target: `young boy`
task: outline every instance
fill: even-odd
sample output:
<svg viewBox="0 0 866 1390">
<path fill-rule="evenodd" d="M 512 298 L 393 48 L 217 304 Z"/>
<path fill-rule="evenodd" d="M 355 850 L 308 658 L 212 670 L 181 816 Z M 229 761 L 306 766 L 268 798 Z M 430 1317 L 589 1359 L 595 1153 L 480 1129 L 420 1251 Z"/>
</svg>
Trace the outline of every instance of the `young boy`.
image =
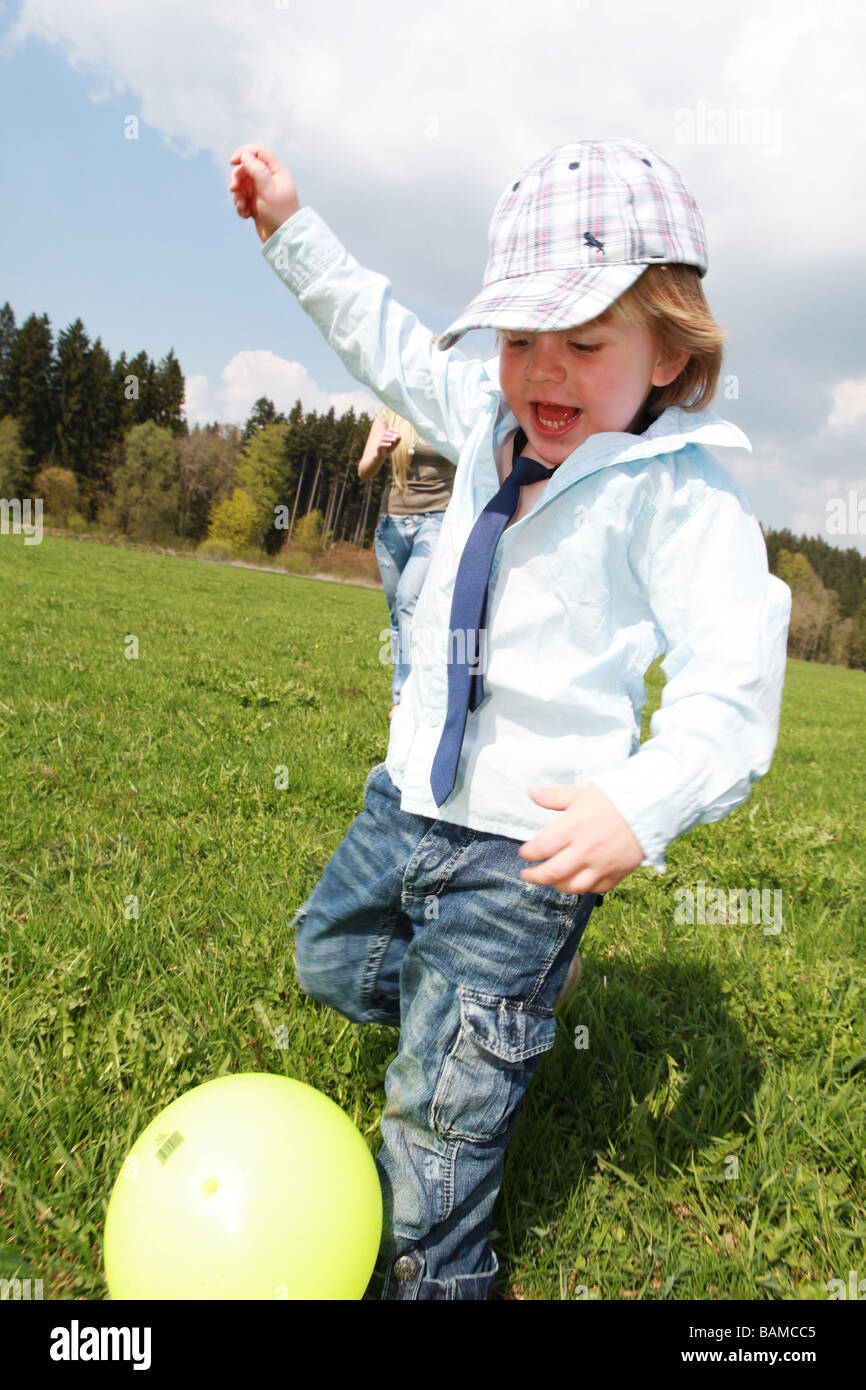
<svg viewBox="0 0 866 1390">
<path fill-rule="evenodd" d="M 719 377 L 722 338 L 700 289 L 707 257 L 700 211 L 675 171 L 652 150 L 629 140 L 569 142 L 534 162 L 509 184 L 494 210 L 484 288 L 438 340 L 392 297 L 388 280 L 359 266 L 313 210 L 300 208 L 291 175 L 260 145 L 240 146 L 229 186 L 240 216 L 254 218 L 267 258 L 353 374 L 457 465 L 453 492 L 411 628 L 411 671 L 392 721 L 386 759 L 366 777 L 363 808 L 296 917 L 296 968 L 303 990 L 354 1020 L 400 1026 L 399 1053 L 388 1070 L 378 1165 L 384 1197 L 383 1296 L 389 1299 L 483 1299 L 499 1269 L 487 1237 L 506 1152 L 527 1084 L 555 1037 L 555 1009 L 574 982 L 577 946 L 599 897 L 640 865 L 664 872 L 666 845 L 696 824 L 721 818 L 742 803 L 773 759 L 783 684 L 791 592 L 769 573 L 761 529 L 733 478 L 704 446 L 750 446 L 741 431 L 706 408 Z M 664 651 L 667 682 L 648 742 L 639 744 L 645 669 Z M 451 345 L 476 326 L 499 329 L 499 361 L 468 360 Z"/>
</svg>

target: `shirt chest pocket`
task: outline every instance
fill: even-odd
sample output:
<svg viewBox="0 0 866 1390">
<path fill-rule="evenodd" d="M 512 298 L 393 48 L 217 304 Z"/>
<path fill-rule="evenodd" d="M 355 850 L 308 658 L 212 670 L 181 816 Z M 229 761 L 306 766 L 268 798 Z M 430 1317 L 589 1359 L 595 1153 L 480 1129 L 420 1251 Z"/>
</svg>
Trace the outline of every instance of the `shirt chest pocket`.
<svg viewBox="0 0 866 1390">
<path fill-rule="evenodd" d="M 610 519 L 596 510 L 579 504 L 567 509 L 552 521 L 545 537 L 545 544 L 542 554 L 553 590 L 572 603 L 603 606 L 611 601 L 613 580 L 617 567 L 617 538 L 613 531 Z"/>
</svg>

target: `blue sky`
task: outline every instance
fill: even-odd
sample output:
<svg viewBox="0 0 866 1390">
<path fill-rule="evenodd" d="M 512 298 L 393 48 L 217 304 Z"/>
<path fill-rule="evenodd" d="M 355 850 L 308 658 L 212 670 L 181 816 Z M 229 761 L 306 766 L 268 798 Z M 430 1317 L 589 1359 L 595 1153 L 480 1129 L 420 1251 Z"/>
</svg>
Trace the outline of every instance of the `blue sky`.
<svg viewBox="0 0 866 1390">
<path fill-rule="evenodd" d="M 79 316 L 92 339 L 99 337 L 114 359 L 124 349 L 130 356 L 143 349 L 157 362 L 173 347 L 186 376 L 202 375 L 217 386 L 223 368 L 239 352 L 254 350 L 293 356 L 303 340 L 303 359 L 324 400 L 309 392 L 309 408 L 329 408 L 324 396 L 342 392 L 374 406 L 379 403 L 350 376 L 259 255 L 256 234 L 235 213 L 227 190 L 228 164 L 223 178 L 210 153 L 168 148 L 162 133 L 140 121 L 138 139 L 125 139 L 125 121 L 139 106 L 120 95 L 93 102 L 94 81 L 74 70 L 57 48 L 32 38 L 18 48 L 0 53 L 0 170 L 11 214 L 0 219 L 0 302 L 10 301 L 18 327 L 31 312 L 48 313 L 55 335 Z M 227 418 L 215 402 L 202 419 Z"/>
<path fill-rule="evenodd" d="M 417 6 L 300 0 L 126 0 L 18 0 L 0 5 L 0 155 L 6 214 L 0 221 L 0 302 L 9 299 L 19 324 L 32 312 L 48 314 L 55 334 L 79 316 L 110 353 L 146 351 L 157 361 L 173 347 L 187 378 L 189 420 L 243 420 L 259 394 L 288 410 L 299 395 L 307 409 L 375 407 L 375 400 L 347 371 L 264 261 L 254 228 L 237 217 L 227 190 L 230 154 L 238 143 L 259 138 L 292 170 L 302 203 L 315 207 L 360 261 L 390 276 L 396 297 L 439 332 L 481 286 L 490 213 L 503 186 L 531 159 L 567 139 L 621 135 L 642 140 L 680 168 L 701 206 L 709 240 L 708 299 L 730 337 L 725 370 L 735 381 L 714 407 L 748 434 L 754 451 L 723 451 L 761 521 L 866 550 L 866 533 L 828 533 L 829 503 L 852 492 L 866 513 L 866 221 L 866 102 L 861 71 L 866 19 L 856 4 L 736 0 L 711 9 L 680 1 L 541 0 L 519 11 L 490 0 Z M 471 356 L 490 356 L 492 337 L 470 333 L 460 347 Z M 125 139 L 130 116 L 138 121 L 138 139 Z"/>
</svg>

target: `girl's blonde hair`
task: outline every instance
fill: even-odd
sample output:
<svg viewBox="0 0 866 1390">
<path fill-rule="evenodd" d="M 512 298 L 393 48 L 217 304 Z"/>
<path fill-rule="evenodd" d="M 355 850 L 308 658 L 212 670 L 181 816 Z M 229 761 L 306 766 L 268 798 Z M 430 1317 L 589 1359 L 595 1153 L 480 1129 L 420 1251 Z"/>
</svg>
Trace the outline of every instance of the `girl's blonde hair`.
<svg viewBox="0 0 866 1390">
<path fill-rule="evenodd" d="M 383 407 L 379 418 L 385 430 L 394 430 L 400 433 L 400 441 L 390 455 L 394 483 L 400 491 L 406 490 L 407 474 L 411 461 L 410 448 L 415 448 L 419 437 L 413 425 L 389 408 Z"/>
<path fill-rule="evenodd" d="M 648 266 L 635 282 L 600 315 L 579 327 L 586 330 L 617 322 L 643 325 L 653 332 L 661 354 L 666 360 L 681 349 L 690 352 L 689 360 L 672 382 L 663 387 L 652 387 L 646 405 L 656 414 L 671 406 L 678 406 L 687 411 L 696 411 L 709 404 L 716 390 L 723 359 L 723 344 L 728 335 L 715 321 L 704 294 L 699 273 L 692 267 L 677 263 Z M 497 330 L 497 343 L 501 344 L 507 333 Z"/>
</svg>

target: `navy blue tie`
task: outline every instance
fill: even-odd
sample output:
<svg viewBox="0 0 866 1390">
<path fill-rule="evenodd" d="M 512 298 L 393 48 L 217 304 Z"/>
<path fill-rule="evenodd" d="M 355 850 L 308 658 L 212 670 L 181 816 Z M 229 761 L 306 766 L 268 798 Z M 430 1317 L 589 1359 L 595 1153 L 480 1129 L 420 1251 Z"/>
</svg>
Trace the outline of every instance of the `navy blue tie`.
<svg viewBox="0 0 866 1390">
<path fill-rule="evenodd" d="M 440 806 L 453 790 L 465 729 L 468 709 L 475 711 L 484 698 L 483 677 L 480 670 L 482 638 L 486 616 L 489 574 L 500 537 L 517 508 L 520 488 L 526 484 L 551 477 L 555 471 L 519 454 L 518 450 L 527 444 L 522 428 L 515 437 L 512 469 L 498 491 L 481 512 L 468 538 L 459 563 L 453 594 L 449 628 L 448 679 L 448 703 L 446 720 L 431 770 L 430 786 L 436 805 Z"/>
</svg>

